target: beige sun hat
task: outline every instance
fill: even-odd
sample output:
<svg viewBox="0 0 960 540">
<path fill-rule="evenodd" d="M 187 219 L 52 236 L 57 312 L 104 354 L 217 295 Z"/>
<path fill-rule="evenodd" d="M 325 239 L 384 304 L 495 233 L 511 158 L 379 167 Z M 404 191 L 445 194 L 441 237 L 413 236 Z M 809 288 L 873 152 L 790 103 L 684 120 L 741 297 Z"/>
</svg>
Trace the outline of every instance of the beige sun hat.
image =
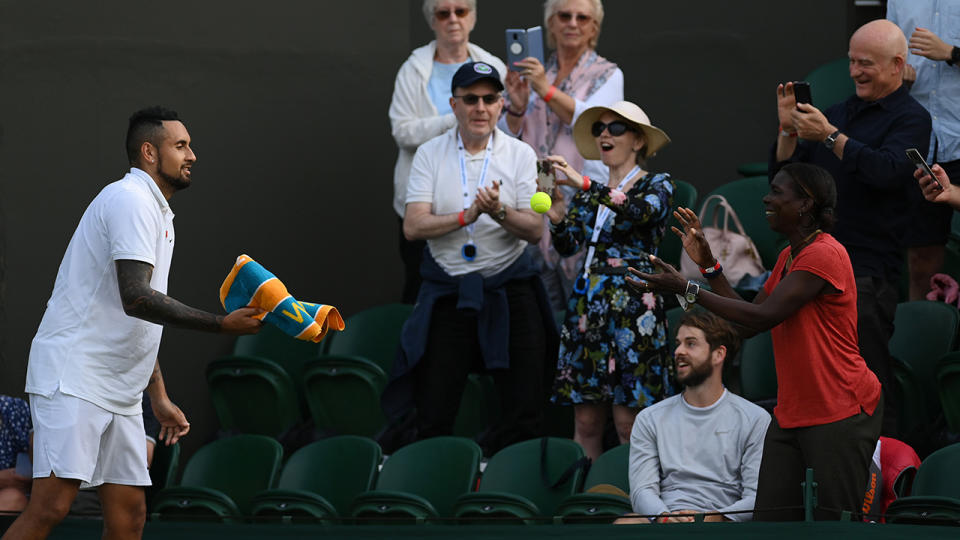
<svg viewBox="0 0 960 540">
<path fill-rule="evenodd" d="M 579 151 L 584 158 L 593 160 L 600 159 L 600 152 L 597 146 L 595 138 L 591 132 L 591 127 L 606 110 L 623 118 L 643 131 L 646 142 L 645 146 L 641 151 L 645 159 L 654 155 L 660 149 L 671 141 L 665 132 L 651 125 L 648 115 L 638 106 L 628 101 L 618 101 L 609 106 L 596 106 L 586 109 L 578 118 L 573 129 L 574 140 Z"/>
</svg>

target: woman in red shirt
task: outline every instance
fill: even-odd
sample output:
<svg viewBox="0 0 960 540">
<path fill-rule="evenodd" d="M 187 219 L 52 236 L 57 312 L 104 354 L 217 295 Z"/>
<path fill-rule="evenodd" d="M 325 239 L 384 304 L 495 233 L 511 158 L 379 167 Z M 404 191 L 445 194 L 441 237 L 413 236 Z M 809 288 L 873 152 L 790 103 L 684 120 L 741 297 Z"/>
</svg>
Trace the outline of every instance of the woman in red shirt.
<svg viewBox="0 0 960 540">
<path fill-rule="evenodd" d="M 743 327 L 745 335 L 771 330 L 778 383 L 778 403 L 765 439 L 756 498 L 755 520 L 799 520 L 803 518 L 801 489 L 805 468 L 812 467 L 819 485 L 817 519 L 837 519 L 841 510 L 860 511 L 870 462 L 880 431 L 882 411 L 880 383 L 859 354 L 857 330 L 856 289 L 851 263 L 845 249 L 829 233 L 835 220 L 836 186 L 828 171 L 814 165 L 795 163 L 783 167 L 770 184 L 770 192 L 763 200 L 770 228 L 785 235 L 789 240 L 764 286 L 751 304 L 741 299 L 727 281 L 703 234 L 697 215 L 683 207 L 675 213 L 684 230 L 672 228 L 681 237 L 687 254 L 699 265 L 713 292 L 701 291 L 669 265 L 656 258 L 653 262 L 664 271 L 659 274 L 647 274 L 631 270 L 639 279 L 627 279 L 634 291 L 674 292 Z"/>
</svg>

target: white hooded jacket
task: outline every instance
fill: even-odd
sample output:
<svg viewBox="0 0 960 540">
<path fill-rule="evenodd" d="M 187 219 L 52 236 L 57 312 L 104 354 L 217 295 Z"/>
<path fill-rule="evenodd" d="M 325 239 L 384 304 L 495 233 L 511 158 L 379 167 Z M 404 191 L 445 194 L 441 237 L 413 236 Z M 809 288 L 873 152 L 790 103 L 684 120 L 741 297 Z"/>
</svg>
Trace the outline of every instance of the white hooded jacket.
<svg viewBox="0 0 960 540">
<path fill-rule="evenodd" d="M 430 139 L 440 135 L 451 128 L 457 123 L 453 114 L 440 115 L 430 98 L 427 87 L 431 75 L 436 47 L 436 40 L 414 50 L 398 71 L 389 111 L 392 134 L 399 148 L 394 174 L 394 210 L 402 218 L 405 212 L 406 187 L 414 154 L 420 145 Z M 506 74 L 506 67 L 500 59 L 472 43 L 467 44 L 470 61 L 480 61 L 488 63 L 498 70 L 502 82 Z"/>
</svg>

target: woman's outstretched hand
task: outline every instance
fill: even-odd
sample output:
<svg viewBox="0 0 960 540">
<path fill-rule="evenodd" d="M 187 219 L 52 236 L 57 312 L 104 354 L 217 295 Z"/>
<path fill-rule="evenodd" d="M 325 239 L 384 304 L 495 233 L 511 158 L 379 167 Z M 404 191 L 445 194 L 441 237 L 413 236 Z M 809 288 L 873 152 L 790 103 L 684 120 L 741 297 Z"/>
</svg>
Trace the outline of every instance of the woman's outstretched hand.
<svg viewBox="0 0 960 540">
<path fill-rule="evenodd" d="M 680 224 L 680 229 L 672 225 L 671 229 L 681 240 L 683 248 L 690 258 L 701 268 L 710 268 L 716 264 L 716 259 L 703 233 L 702 225 L 696 213 L 689 208 L 679 207 L 673 214 Z"/>
<path fill-rule="evenodd" d="M 674 267 L 655 256 L 650 254 L 649 258 L 654 267 L 661 271 L 658 273 L 648 274 L 629 266 L 628 271 L 633 277 L 627 276 L 625 280 L 631 292 L 641 295 L 647 292 L 660 293 L 682 293 L 686 292 L 687 280 Z"/>
</svg>

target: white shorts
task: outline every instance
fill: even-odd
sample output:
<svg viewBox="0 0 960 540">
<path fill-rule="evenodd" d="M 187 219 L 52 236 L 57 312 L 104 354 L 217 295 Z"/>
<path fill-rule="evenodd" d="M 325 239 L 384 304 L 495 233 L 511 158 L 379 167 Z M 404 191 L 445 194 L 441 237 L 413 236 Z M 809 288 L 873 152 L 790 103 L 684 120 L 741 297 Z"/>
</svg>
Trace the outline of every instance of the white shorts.
<svg viewBox="0 0 960 540">
<path fill-rule="evenodd" d="M 151 486 L 146 457 L 145 433 L 141 414 L 126 416 L 113 413 L 80 398 L 64 394 L 57 390 L 50 398 L 35 394 L 28 395 L 34 430 L 33 478 L 46 478 L 53 474 L 60 478 L 79 479 L 82 487 L 92 487 L 107 483 L 137 486 Z"/>
</svg>

